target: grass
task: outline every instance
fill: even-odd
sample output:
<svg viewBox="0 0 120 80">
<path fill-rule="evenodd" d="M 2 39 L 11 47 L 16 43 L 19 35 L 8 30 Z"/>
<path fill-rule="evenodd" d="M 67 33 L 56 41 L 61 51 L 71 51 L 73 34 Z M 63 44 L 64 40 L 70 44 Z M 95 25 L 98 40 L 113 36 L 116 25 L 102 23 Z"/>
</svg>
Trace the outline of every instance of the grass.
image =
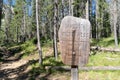
<svg viewBox="0 0 120 80">
<path fill-rule="evenodd" d="M 119 71 L 80 71 L 79 74 L 79 80 L 120 80 L 120 75 L 119 77 L 120 73 Z"/>
<path fill-rule="evenodd" d="M 21 45 L 22 47 L 22 52 L 24 53 L 23 57 L 26 57 L 32 54 L 36 51 L 36 44 L 33 44 L 32 40 L 30 41 L 28 41 Z"/>
<path fill-rule="evenodd" d="M 110 37 L 108 38 L 102 38 L 99 40 L 92 39 L 91 41 L 91 45 L 94 46 L 98 45 L 96 46 L 107 47 L 115 47 L 114 37 Z M 119 46 L 120 48 L 120 43 Z M 118 41 L 120 41 L 119 39 Z"/>
<path fill-rule="evenodd" d="M 97 52 L 97 54 L 96 55 L 92 55 L 89 57 L 89 61 L 87 65 L 88 66 L 119 66 L 120 64 L 120 54 L 119 53 L 105 52 Z"/>
</svg>

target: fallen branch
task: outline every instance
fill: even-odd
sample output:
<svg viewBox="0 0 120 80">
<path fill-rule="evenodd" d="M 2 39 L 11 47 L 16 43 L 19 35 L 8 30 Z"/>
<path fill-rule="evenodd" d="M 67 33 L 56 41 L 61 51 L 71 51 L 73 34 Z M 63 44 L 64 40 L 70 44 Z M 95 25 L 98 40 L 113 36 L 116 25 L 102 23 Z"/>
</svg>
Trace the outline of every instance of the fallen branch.
<svg viewBox="0 0 120 80">
<path fill-rule="evenodd" d="M 83 70 L 87 71 L 92 70 L 120 70 L 120 66 L 95 66 L 97 67 L 94 66 L 92 67 L 79 67 L 79 70 Z M 47 71 L 48 69 L 61 70 L 70 71 L 71 69 L 71 67 L 69 66 L 46 66 Z"/>
<path fill-rule="evenodd" d="M 120 70 L 120 66 L 98 66 L 96 67 L 81 67 L 78 69 L 83 70 L 88 70 L 86 71 L 91 70 Z"/>
<path fill-rule="evenodd" d="M 120 52 L 120 48 L 108 48 L 95 46 L 93 46 L 89 49 L 94 50 L 104 51 L 113 52 Z"/>
</svg>

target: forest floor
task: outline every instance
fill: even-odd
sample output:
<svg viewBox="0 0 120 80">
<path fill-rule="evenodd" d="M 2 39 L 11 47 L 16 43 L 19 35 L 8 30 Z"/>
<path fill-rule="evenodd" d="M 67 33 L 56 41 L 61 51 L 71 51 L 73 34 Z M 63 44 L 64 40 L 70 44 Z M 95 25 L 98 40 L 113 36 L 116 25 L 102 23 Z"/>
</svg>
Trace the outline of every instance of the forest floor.
<svg viewBox="0 0 120 80">
<path fill-rule="evenodd" d="M 2 57 L 2 61 L 0 61 L 0 80 L 64 80 L 62 79 L 66 80 L 70 80 L 69 79 L 65 77 L 68 75 L 71 76 L 68 73 L 68 72 L 61 73 L 61 70 L 60 72 L 58 71 L 57 73 L 53 71 L 52 73 L 51 70 L 48 63 L 48 67 L 45 66 L 41 67 L 40 68 L 41 64 L 40 66 L 38 62 L 39 57 L 38 57 L 39 55 L 33 52 L 32 54 L 26 56 L 22 56 L 25 54 L 24 51 L 22 51 L 13 55 L 13 54 L 6 55 Z M 53 50 L 49 48 L 48 50 L 48 48 L 44 48 L 43 50 L 46 54 L 44 56 L 44 60 L 46 56 L 47 57 L 49 57 L 47 58 L 51 57 L 51 55 L 53 52 Z M 47 64 L 47 62 L 44 63 Z M 53 58 L 52 59 L 53 61 Z"/>
<path fill-rule="evenodd" d="M 39 59 L 39 56 L 36 47 L 36 45 L 30 42 L 26 42 L 28 43 L 22 44 L 22 50 L 18 51 L 13 50 L 13 54 L 6 55 L 1 58 L 0 59 L 0 80 L 70 80 L 71 74 L 70 70 L 58 69 L 54 69 L 54 66 L 67 66 L 63 64 L 61 60 L 60 56 L 59 54 L 58 60 L 55 60 L 54 56 L 53 55 L 52 42 L 48 43 L 47 44 L 47 45 L 42 46 L 43 56 L 43 66 L 42 66 L 38 63 Z M 91 51 L 91 55 L 90 55 L 88 64 L 86 65 L 87 67 L 96 66 L 120 66 L 120 52 L 109 52 L 95 51 Z M 109 71 L 111 70 L 92 70 L 86 71 L 82 70 L 84 71 L 79 71 L 79 80 L 120 80 L 120 71 L 115 70 Z M 100 45 L 104 45 L 104 47 L 110 46 L 114 44 L 114 41 L 112 39 L 102 41 L 98 44 Z M 108 46 L 108 44 L 107 42 L 110 42 Z M 91 44 L 94 45 L 95 43 Z"/>
<path fill-rule="evenodd" d="M 16 61 L 16 58 L 15 57 L 11 57 L 6 59 L 5 60 L 5 61 L 0 64 L 0 80 L 62 80 L 64 77 L 64 80 L 67 80 L 65 76 L 65 75 L 69 75 L 65 73 L 64 74 L 63 76 L 59 76 L 59 74 L 55 76 L 51 75 L 51 73 L 47 72 L 49 73 L 38 74 L 37 73 L 37 76 L 35 72 L 35 76 L 34 73 L 32 75 L 30 71 L 32 70 L 32 67 L 30 67 L 30 64 L 35 61 L 39 61 L 38 60 L 34 60 L 34 61 L 27 59 L 20 59 Z M 34 75 L 34 77 L 32 76 Z M 32 56 L 33 58 L 33 55 Z"/>
<path fill-rule="evenodd" d="M 6 56 L 2 59 L 4 60 L 0 63 L 0 80 L 10 80 L 14 79 L 27 72 L 30 68 L 28 68 L 28 65 L 29 59 L 18 58 L 24 53 L 20 52 L 22 53 L 18 53 L 16 56 L 12 56 L 8 57 L 10 56 Z M 19 80 L 18 79 L 20 80 L 24 80 L 24 76 L 27 76 L 25 75 L 20 78 L 20 79 L 19 78 L 17 79 L 15 80 Z M 23 77 L 23 79 L 22 78 Z"/>
</svg>

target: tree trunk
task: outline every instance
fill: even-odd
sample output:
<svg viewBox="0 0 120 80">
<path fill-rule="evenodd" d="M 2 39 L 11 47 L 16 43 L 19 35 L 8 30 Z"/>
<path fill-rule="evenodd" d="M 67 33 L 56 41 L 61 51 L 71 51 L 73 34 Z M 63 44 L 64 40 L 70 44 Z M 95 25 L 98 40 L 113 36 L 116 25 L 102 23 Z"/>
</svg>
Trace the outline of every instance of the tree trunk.
<svg viewBox="0 0 120 80">
<path fill-rule="evenodd" d="M 17 26 L 16 28 L 16 41 L 18 44 L 19 40 L 19 30 Z"/>
<path fill-rule="evenodd" d="M 114 13 L 113 11 L 114 21 L 114 36 L 115 42 L 115 46 L 118 47 L 118 43 L 117 32 L 116 26 L 117 22 L 117 4 L 116 0 L 114 0 L 113 3 Z"/>
<path fill-rule="evenodd" d="M 23 21 L 24 27 L 24 31 L 23 34 L 24 32 L 23 38 L 23 42 L 27 41 L 26 40 L 26 8 L 25 6 L 23 10 L 24 12 L 23 20 L 24 22 Z"/>
<path fill-rule="evenodd" d="M 87 0 L 86 5 L 86 19 L 90 20 L 89 19 L 89 0 Z"/>
<path fill-rule="evenodd" d="M 3 0 L 0 0 L 0 30 L 1 28 L 1 24 L 2 16 L 2 12 Z"/>
<path fill-rule="evenodd" d="M 65 15 L 64 10 L 65 6 L 64 3 L 65 5 L 64 0 L 62 0 L 62 19 Z"/>
<path fill-rule="evenodd" d="M 58 20 L 57 22 L 58 18 L 57 19 L 58 16 L 57 12 L 59 11 L 57 11 L 58 7 L 58 0 L 54 0 L 54 55 L 57 60 L 58 55 L 57 44 L 57 28 Z"/>
<path fill-rule="evenodd" d="M 40 42 L 40 37 L 39 26 L 38 13 L 38 0 L 36 0 L 36 20 L 37 32 L 37 42 L 38 46 L 39 58 L 39 63 L 42 64 L 42 50 Z"/>
<path fill-rule="evenodd" d="M 21 29 L 20 42 L 25 42 L 26 32 L 26 16 L 25 12 L 26 14 L 26 9 L 25 5 L 21 6 L 23 7 L 22 14 L 23 12 L 22 20 Z"/>
<path fill-rule="evenodd" d="M 73 16 L 73 0 L 69 0 L 69 15 Z"/>
<path fill-rule="evenodd" d="M 13 14 L 11 14 L 9 6 L 6 5 L 5 8 L 5 31 L 6 39 L 5 39 L 7 44 L 8 43 L 10 42 L 10 28 L 11 16 Z"/>
<path fill-rule="evenodd" d="M 96 39 L 99 40 L 100 38 L 100 33 L 101 35 L 100 28 L 100 18 L 99 5 L 99 0 L 96 0 Z"/>
</svg>

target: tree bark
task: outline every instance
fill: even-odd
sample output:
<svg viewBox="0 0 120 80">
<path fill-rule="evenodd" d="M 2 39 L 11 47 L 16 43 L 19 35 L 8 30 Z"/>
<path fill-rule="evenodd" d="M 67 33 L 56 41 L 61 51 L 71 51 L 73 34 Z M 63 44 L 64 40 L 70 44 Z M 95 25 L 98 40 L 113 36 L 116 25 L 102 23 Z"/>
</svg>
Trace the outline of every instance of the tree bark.
<svg viewBox="0 0 120 80">
<path fill-rule="evenodd" d="M 114 21 L 114 36 L 115 42 L 115 46 L 118 47 L 118 43 L 117 32 L 116 26 L 117 22 L 117 4 L 116 0 L 114 0 L 113 3 L 114 13 L 113 11 Z"/>
<path fill-rule="evenodd" d="M 3 0 L 0 0 L 0 30 L 1 28 L 1 24 L 2 16 L 2 12 Z"/>
<path fill-rule="evenodd" d="M 58 0 L 54 0 L 54 55 L 57 60 L 58 55 L 57 44 L 57 23 L 58 25 L 57 18 L 58 20 L 57 16 L 58 16 L 57 12 L 58 4 Z"/>
<path fill-rule="evenodd" d="M 65 15 L 64 10 L 65 6 L 64 3 L 65 5 L 64 0 L 62 0 L 62 19 Z"/>
<path fill-rule="evenodd" d="M 39 26 L 38 13 L 38 0 L 36 0 L 36 20 L 37 32 L 37 42 L 38 46 L 39 58 L 39 63 L 42 64 L 42 50 L 40 42 L 40 37 Z"/>
<path fill-rule="evenodd" d="M 24 23 L 23 21 L 24 27 L 24 29 L 23 34 L 24 32 L 23 38 L 23 42 L 27 41 L 26 40 L 26 8 L 25 6 L 23 10 L 24 12 L 23 19 Z"/>
<path fill-rule="evenodd" d="M 69 0 L 69 15 L 73 16 L 73 0 Z"/>
<path fill-rule="evenodd" d="M 87 0 L 86 5 L 86 19 L 90 20 L 89 19 L 89 0 Z"/>
<path fill-rule="evenodd" d="M 100 33 L 101 35 L 100 28 L 100 17 L 99 4 L 99 0 L 96 0 L 96 39 L 99 40 L 100 38 Z"/>
<path fill-rule="evenodd" d="M 12 15 L 10 9 L 8 5 L 6 5 L 5 8 L 5 31 L 6 39 L 5 39 L 7 44 L 8 43 L 10 42 L 10 28 L 11 16 Z"/>
</svg>

